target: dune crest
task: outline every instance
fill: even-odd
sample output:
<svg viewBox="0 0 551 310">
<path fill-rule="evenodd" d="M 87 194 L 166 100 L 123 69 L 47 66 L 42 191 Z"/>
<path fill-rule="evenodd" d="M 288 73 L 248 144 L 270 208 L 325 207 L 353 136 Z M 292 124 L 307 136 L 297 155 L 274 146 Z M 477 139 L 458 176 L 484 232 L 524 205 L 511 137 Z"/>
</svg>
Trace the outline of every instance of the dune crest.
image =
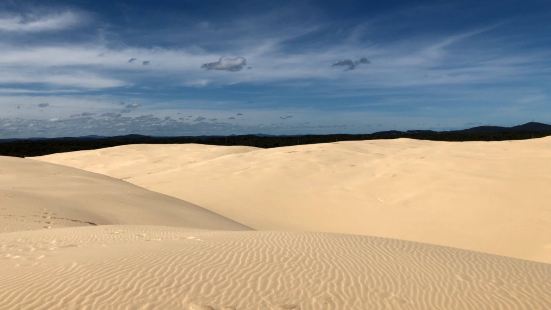
<svg viewBox="0 0 551 310">
<path fill-rule="evenodd" d="M 417 243 L 373 237 L 318 233 L 190 231 L 181 228 L 142 226 L 95 226 L 0 234 L 0 309 L 113 308 L 204 309 L 548 309 L 551 305 L 551 265 Z"/>
<path fill-rule="evenodd" d="M 148 189 L 186 200 L 257 229 L 307 231 L 320 231 L 371 235 L 431 243 L 551 263 L 551 164 L 551 137 L 531 140 L 492 142 L 439 142 L 404 139 L 344 142 L 265 149 L 196 145 L 132 145 L 96 150 L 56 154 L 37 158 L 119 178 Z"/>
</svg>

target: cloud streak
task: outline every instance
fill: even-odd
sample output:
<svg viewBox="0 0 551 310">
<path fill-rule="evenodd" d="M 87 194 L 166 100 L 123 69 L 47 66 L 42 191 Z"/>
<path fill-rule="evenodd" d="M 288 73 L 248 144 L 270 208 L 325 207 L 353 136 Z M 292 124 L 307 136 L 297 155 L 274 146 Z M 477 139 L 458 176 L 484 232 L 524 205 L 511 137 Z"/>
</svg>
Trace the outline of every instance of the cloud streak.
<svg viewBox="0 0 551 310">
<path fill-rule="evenodd" d="M 64 30 L 77 25 L 83 17 L 76 13 L 71 11 L 65 11 L 63 12 L 44 14 L 31 13 L 21 14 L 6 14 L 0 15 L 0 32 L 33 33 Z"/>
<path fill-rule="evenodd" d="M 104 89 L 120 87 L 129 85 L 127 82 L 98 74 L 79 71 L 58 73 L 51 73 L 46 70 L 29 70 L 25 71 L 10 69 L 3 71 L 0 75 L 0 84 L 4 83 L 8 84 L 35 85 L 44 85 L 52 87 L 69 87 L 83 90 L 98 89 Z M 60 91 L 65 93 L 65 90 Z"/>
</svg>

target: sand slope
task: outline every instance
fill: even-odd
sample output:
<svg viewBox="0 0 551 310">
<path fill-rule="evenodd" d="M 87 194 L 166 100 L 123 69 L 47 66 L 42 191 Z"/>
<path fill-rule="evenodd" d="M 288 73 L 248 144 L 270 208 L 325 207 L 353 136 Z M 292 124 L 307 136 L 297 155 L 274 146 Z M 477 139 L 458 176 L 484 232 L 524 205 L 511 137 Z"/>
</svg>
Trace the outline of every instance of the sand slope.
<svg viewBox="0 0 551 310">
<path fill-rule="evenodd" d="M 192 232 L 176 228 L 144 226 L 98 226 L 0 234 L 0 309 L 306 309 L 549 309 L 551 305 L 551 265 L 410 242 L 362 236 L 330 234 L 267 232 Z"/>
<path fill-rule="evenodd" d="M 38 159 L 63 164 L 120 178 L 143 187 L 192 202 L 257 229 L 324 231 L 372 235 L 432 243 L 551 263 L 551 138 L 522 141 L 449 143 L 403 139 L 347 142 L 266 149 L 194 145 L 133 145 L 97 150 L 50 155 Z"/>
<path fill-rule="evenodd" d="M 114 224 L 138 224 L 176 226 L 198 229 L 215 229 L 234 230 L 247 228 L 235 222 L 189 203 L 144 189 L 116 179 L 72 168 L 26 159 L 7 157 L 0 157 L 0 232 L 73 226 L 84 226 Z"/>
</svg>

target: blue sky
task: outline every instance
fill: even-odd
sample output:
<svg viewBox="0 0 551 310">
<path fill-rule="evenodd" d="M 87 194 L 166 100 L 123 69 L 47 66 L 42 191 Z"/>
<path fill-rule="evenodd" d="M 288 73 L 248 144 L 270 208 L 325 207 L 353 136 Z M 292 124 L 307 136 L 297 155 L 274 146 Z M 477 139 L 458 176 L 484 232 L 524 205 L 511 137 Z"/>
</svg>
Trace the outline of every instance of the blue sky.
<svg viewBox="0 0 551 310">
<path fill-rule="evenodd" d="M 260 133 L 273 134 L 332 133 L 359 133 L 393 129 L 455 129 L 483 124 L 510 125 L 531 121 L 551 122 L 551 1 L 276 1 L 116 1 L 37 1 L 7 0 L 0 3 L 0 138 L 122 134 L 185 135 Z"/>
</svg>

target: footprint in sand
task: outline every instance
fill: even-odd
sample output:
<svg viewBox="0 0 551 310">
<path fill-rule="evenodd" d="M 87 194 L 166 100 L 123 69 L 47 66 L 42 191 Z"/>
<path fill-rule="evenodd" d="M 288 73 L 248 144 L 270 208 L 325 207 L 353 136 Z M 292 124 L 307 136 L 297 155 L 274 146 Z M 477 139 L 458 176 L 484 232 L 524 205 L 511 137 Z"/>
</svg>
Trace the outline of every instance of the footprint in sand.
<svg viewBox="0 0 551 310">
<path fill-rule="evenodd" d="M 52 216 L 54 213 L 51 212 L 47 209 L 42 209 L 42 213 L 40 217 L 46 221 L 42 223 L 46 224 L 41 227 L 45 229 L 50 229 L 53 227 L 53 223 Z M 40 224 L 40 221 L 39 222 Z"/>
</svg>

